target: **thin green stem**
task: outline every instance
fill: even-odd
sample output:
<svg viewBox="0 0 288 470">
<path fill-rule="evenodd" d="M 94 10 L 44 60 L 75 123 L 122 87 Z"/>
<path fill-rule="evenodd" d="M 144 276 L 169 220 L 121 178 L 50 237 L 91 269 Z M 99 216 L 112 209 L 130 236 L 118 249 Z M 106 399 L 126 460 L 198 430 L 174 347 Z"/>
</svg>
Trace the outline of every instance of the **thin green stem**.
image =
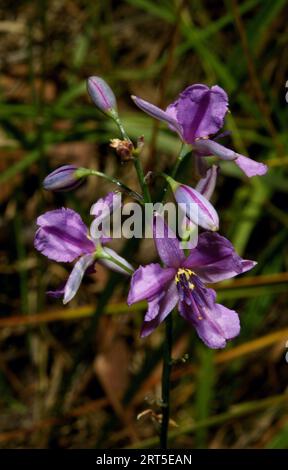
<svg viewBox="0 0 288 470">
<path fill-rule="evenodd" d="M 122 138 L 130 142 L 131 142 L 131 140 L 122 124 L 122 123 L 118 115 L 114 115 L 112 114 L 111 116 L 114 121 L 118 127 L 120 131 Z"/>
<path fill-rule="evenodd" d="M 173 335 L 173 324 L 172 313 L 165 319 L 165 338 L 163 348 L 163 360 L 162 383 L 162 421 L 160 435 L 160 445 L 161 449 L 167 449 L 168 441 L 168 435 L 170 415 L 170 377 L 172 365 L 172 356 L 171 358 Z M 174 179 L 183 160 L 188 152 L 183 143 L 181 149 L 170 176 Z M 164 198 L 169 184 L 168 181 L 161 199 L 162 201 Z M 166 174 L 162 174 L 163 177 L 166 178 Z"/>
<path fill-rule="evenodd" d="M 75 175 L 78 179 L 79 178 L 90 176 L 97 176 L 105 179 L 110 182 L 111 182 L 116 185 L 121 189 L 122 189 L 131 196 L 138 200 L 140 203 L 144 203 L 143 202 L 141 195 L 127 186 L 122 182 L 118 180 L 118 179 L 96 170 L 83 168 L 79 168 L 75 171 Z"/>
<path fill-rule="evenodd" d="M 184 143 L 183 142 L 179 153 L 179 154 L 173 167 L 169 176 L 173 179 L 177 176 L 178 171 L 181 164 L 190 151 Z M 163 191 L 162 197 L 161 198 L 161 202 L 165 197 L 165 195 L 168 189 L 169 184 L 168 181 Z M 159 175 L 163 176 L 165 179 L 167 175 L 159 173 Z"/>
<path fill-rule="evenodd" d="M 163 360 L 162 383 L 162 420 L 160 436 L 160 445 L 161 449 L 167 449 L 168 437 L 169 422 L 170 416 L 170 377 L 172 365 L 172 359 L 171 354 L 172 350 L 173 328 L 173 324 L 172 313 L 165 319 L 165 338 L 163 348 Z"/>
<path fill-rule="evenodd" d="M 183 142 L 181 148 L 181 149 L 173 168 L 172 169 L 170 177 L 175 178 L 177 174 L 178 170 L 183 159 L 187 153 L 187 151 L 185 148 L 185 146 Z"/>
<path fill-rule="evenodd" d="M 148 186 L 145 180 L 145 177 L 143 169 L 140 158 L 139 157 L 139 148 L 133 148 L 134 166 L 137 174 L 138 180 L 142 190 L 144 201 L 144 203 L 148 203 L 152 202 L 152 201 Z M 122 138 L 130 142 L 132 142 L 125 129 L 118 115 L 114 113 L 110 115 L 118 127 L 120 131 Z"/>
<path fill-rule="evenodd" d="M 147 184 L 145 180 L 145 178 L 141 161 L 138 155 L 137 154 L 134 158 L 134 164 L 136 172 L 137 172 L 138 180 L 142 190 L 144 201 L 146 203 L 151 203 L 152 201 L 149 189 Z"/>
</svg>

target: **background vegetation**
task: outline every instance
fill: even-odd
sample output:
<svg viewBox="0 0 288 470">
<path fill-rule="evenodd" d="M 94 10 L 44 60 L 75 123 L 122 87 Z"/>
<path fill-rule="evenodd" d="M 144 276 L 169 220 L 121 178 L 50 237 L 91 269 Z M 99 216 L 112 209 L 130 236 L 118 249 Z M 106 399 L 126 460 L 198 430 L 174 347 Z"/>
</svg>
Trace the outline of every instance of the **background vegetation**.
<svg viewBox="0 0 288 470">
<path fill-rule="evenodd" d="M 128 96 L 135 93 L 164 107 L 188 84 L 200 82 L 221 85 L 229 94 L 231 112 L 226 121 L 226 129 L 232 132 L 225 140 L 238 151 L 269 164 L 270 171 L 265 177 L 248 180 L 231 164 L 223 164 L 213 201 L 219 210 L 222 223 L 221 233 L 231 239 L 242 256 L 258 260 L 258 266 L 249 274 L 217 287 L 219 300 L 241 312 L 242 334 L 224 350 L 216 352 L 207 349 L 181 319 L 177 319 L 173 355 L 176 360 L 173 369 L 170 445 L 175 448 L 267 448 L 288 447 L 287 373 L 288 367 L 285 357 L 288 345 L 287 303 L 288 161 L 286 84 L 288 57 L 287 3 L 283 0 L 266 1 L 126 0 L 54 0 L 1 1 L 0 38 L 1 75 L 0 80 L 0 202 L 1 206 L 0 227 L 0 446 L 4 448 L 18 447 L 109 448 L 158 446 L 162 327 L 144 341 L 138 337 L 145 307 L 141 305 L 129 309 L 126 304 L 127 282 L 99 267 L 96 273 L 85 280 L 76 298 L 67 307 L 46 297 L 45 290 L 58 286 L 66 277 L 69 267 L 47 261 L 32 248 L 36 217 L 44 211 L 64 205 L 78 210 L 88 222 L 89 206 L 112 187 L 93 177 L 74 193 L 48 194 L 40 186 L 46 173 L 63 164 L 74 163 L 119 175 L 127 184 L 137 189 L 134 171 L 130 163 L 121 164 L 107 143 L 118 131 L 93 106 L 86 93 L 85 80 L 89 75 L 101 75 L 108 81 L 118 96 L 120 112 L 131 136 L 145 135 L 146 145 L 143 157 L 146 170 L 170 168 L 179 150 L 179 143 L 175 135 L 136 109 Z M 152 261 L 156 255 L 150 240 L 117 245 L 135 265 Z M 181 179 L 192 184 L 193 169 L 191 160 L 182 171 Z"/>
</svg>

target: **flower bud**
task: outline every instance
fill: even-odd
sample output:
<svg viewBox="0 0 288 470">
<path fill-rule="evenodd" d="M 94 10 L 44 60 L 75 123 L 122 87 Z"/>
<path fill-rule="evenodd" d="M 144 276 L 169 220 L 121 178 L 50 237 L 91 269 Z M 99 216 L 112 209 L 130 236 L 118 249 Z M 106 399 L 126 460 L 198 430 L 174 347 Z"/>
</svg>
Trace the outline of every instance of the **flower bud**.
<svg viewBox="0 0 288 470">
<path fill-rule="evenodd" d="M 199 192 L 189 186 L 179 183 L 170 177 L 167 176 L 166 178 L 172 189 L 175 198 L 177 202 L 183 210 L 189 220 L 195 224 L 198 225 L 207 230 L 215 231 L 219 229 L 219 220 L 218 215 L 211 203 Z"/>
<path fill-rule="evenodd" d="M 115 96 L 112 90 L 108 84 L 101 78 L 96 76 L 88 77 L 87 84 L 87 89 L 90 96 L 95 105 L 103 112 L 107 114 L 113 115 L 117 115 L 117 105 Z"/>
<path fill-rule="evenodd" d="M 67 191 L 72 190 L 76 188 L 83 182 L 83 178 L 77 177 L 75 173 L 78 167 L 74 165 L 66 165 L 58 168 L 51 173 L 44 179 L 43 184 L 44 189 L 51 191 Z"/>
</svg>

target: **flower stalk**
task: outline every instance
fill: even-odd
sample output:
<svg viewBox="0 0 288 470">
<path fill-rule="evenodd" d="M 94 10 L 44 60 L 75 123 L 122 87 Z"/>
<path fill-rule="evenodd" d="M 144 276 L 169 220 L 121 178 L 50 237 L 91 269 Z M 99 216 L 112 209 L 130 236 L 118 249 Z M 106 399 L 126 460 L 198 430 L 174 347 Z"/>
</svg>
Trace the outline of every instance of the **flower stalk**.
<svg viewBox="0 0 288 470">
<path fill-rule="evenodd" d="M 76 177 L 77 178 L 81 179 L 88 176 L 97 176 L 103 178 L 112 183 L 116 185 L 125 192 L 132 197 L 137 200 L 142 204 L 143 204 L 143 199 L 141 195 L 127 186 L 122 182 L 115 178 L 106 174 L 93 169 L 79 168 L 74 173 Z"/>
<path fill-rule="evenodd" d="M 160 445 L 161 449 L 167 449 L 168 441 L 168 436 L 170 416 L 170 379 L 172 364 L 172 359 L 171 355 L 172 351 L 173 333 L 173 319 L 171 314 L 166 318 L 165 323 L 165 338 L 163 348 L 163 359 L 162 382 L 162 406 L 162 418 L 160 436 Z"/>
</svg>

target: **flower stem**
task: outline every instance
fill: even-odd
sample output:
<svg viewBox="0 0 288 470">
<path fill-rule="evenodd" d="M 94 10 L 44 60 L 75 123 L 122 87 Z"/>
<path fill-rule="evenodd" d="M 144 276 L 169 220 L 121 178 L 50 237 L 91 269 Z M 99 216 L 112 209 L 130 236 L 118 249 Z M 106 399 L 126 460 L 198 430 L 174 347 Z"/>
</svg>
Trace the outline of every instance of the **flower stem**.
<svg viewBox="0 0 288 470">
<path fill-rule="evenodd" d="M 160 445 L 161 449 L 167 449 L 168 435 L 169 424 L 170 414 L 170 376 L 172 364 L 171 352 L 172 350 L 173 324 L 172 313 L 165 319 L 165 339 L 163 347 L 163 360 L 162 383 L 162 420 L 160 436 Z"/>
<path fill-rule="evenodd" d="M 142 191 L 144 200 L 145 203 L 149 203 L 152 202 L 148 186 L 145 180 L 143 169 L 140 158 L 136 155 L 134 158 L 134 164 L 135 168 Z"/>
<path fill-rule="evenodd" d="M 177 174 L 179 168 L 182 162 L 185 157 L 190 151 L 191 150 L 186 148 L 188 147 L 184 145 L 186 144 L 182 144 L 179 154 L 173 168 L 172 168 L 170 176 L 173 178 L 175 178 Z"/>
<path fill-rule="evenodd" d="M 101 177 L 113 183 L 123 190 L 129 195 L 137 200 L 141 203 L 143 203 L 143 200 L 140 194 L 133 190 L 117 179 L 104 173 L 100 172 L 96 170 L 83 168 L 78 168 L 75 172 L 77 178 L 87 177 L 88 176 L 96 176 Z"/>
<path fill-rule="evenodd" d="M 139 149 L 135 148 L 134 148 L 133 152 L 134 160 L 133 158 L 134 164 L 134 166 L 137 174 L 138 180 L 142 190 L 144 201 L 144 203 L 148 203 L 152 202 L 151 197 L 147 183 L 146 183 L 142 165 L 141 161 L 139 157 Z M 115 116 L 113 118 L 120 131 L 122 138 L 130 142 L 132 142 L 125 129 L 119 117 Z"/>
<path fill-rule="evenodd" d="M 111 117 L 115 120 L 114 121 L 118 127 L 122 137 L 122 139 L 126 140 L 130 142 L 132 141 L 126 132 L 126 131 L 118 115 L 117 114 L 114 118 L 113 116 Z"/>
<path fill-rule="evenodd" d="M 190 151 L 185 144 L 182 144 L 179 154 L 169 176 L 170 178 L 174 179 L 177 175 L 180 166 L 182 162 L 186 157 L 189 153 Z M 160 199 L 161 201 L 164 199 L 168 189 L 169 185 L 168 181 L 167 181 Z M 167 175 L 163 173 L 159 172 L 158 175 L 164 177 L 166 180 L 167 176 Z"/>
</svg>

